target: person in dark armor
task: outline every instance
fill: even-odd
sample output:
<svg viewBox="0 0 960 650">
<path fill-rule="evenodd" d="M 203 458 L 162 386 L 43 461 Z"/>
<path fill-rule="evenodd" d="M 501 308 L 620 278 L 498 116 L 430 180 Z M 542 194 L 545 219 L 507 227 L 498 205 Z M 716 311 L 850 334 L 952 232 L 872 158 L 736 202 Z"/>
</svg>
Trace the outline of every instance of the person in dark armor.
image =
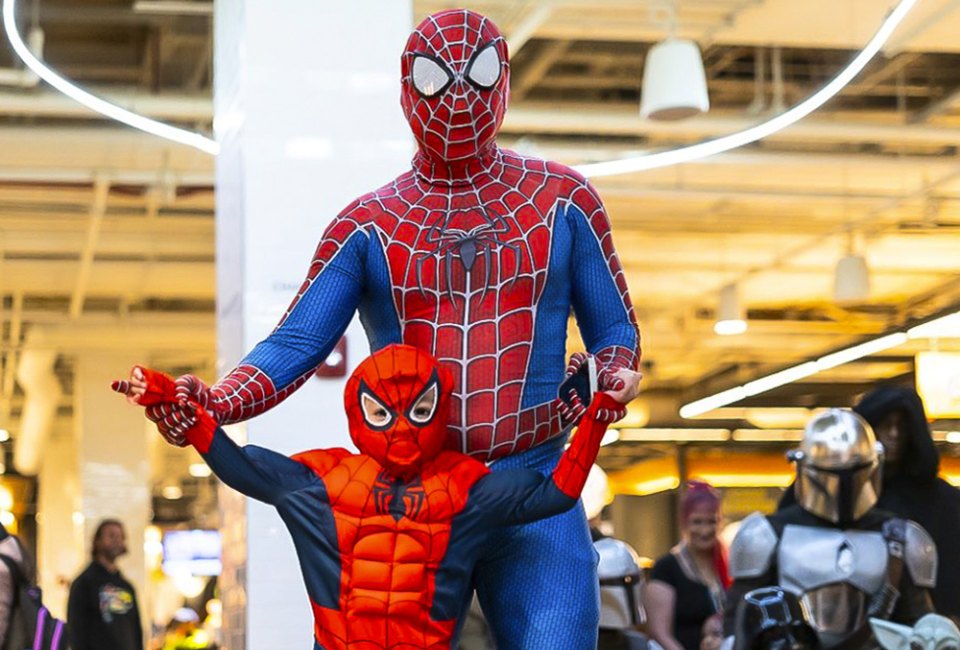
<svg viewBox="0 0 960 650">
<path fill-rule="evenodd" d="M 798 597 L 824 648 L 847 650 L 872 647 L 872 633 L 867 619 L 874 617 L 911 625 L 923 615 L 934 611 L 929 592 L 936 585 L 937 551 L 931 536 L 919 525 L 876 508 L 882 479 L 882 451 L 868 422 L 848 409 L 830 409 L 809 421 L 800 447 L 787 455 L 796 465 L 796 504 L 767 517 L 756 512 L 745 519 L 731 547 L 730 566 L 734 581 L 727 595 L 725 634 L 734 634 L 736 606 L 750 590 L 776 585 Z"/>
</svg>

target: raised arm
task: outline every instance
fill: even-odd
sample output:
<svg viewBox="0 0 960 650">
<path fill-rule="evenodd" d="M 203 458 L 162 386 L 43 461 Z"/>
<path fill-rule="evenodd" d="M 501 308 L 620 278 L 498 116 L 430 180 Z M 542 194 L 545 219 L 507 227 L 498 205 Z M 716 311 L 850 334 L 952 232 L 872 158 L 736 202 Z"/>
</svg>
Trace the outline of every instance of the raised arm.
<svg viewBox="0 0 960 650">
<path fill-rule="evenodd" d="M 495 471 L 480 479 L 471 490 L 470 503 L 479 509 L 494 525 L 512 525 L 526 523 L 558 514 L 572 508 L 578 500 L 590 469 L 596 458 L 602 438 L 609 424 L 605 419 L 605 412 L 619 407 L 619 402 L 608 393 L 598 393 L 584 415 L 570 444 L 550 476 L 545 476 L 535 470 L 521 469 Z"/>
<path fill-rule="evenodd" d="M 573 307 L 586 348 L 596 357 L 599 365 L 600 390 L 617 390 L 623 386 L 614 376 L 618 369 L 636 370 L 640 357 L 640 336 L 624 273 L 614 247 L 610 223 L 601 201 L 593 187 L 585 180 L 577 178 L 565 212 L 573 236 L 572 295 Z M 622 407 L 616 410 L 616 415 L 621 418 L 626 411 Z"/>
<path fill-rule="evenodd" d="M 184 431 L 185 441 L 194 446 L 216 475 L 228 486 L 248 496 L 274 505 L 285 495 L 313 484 L 319 480 L 315 471 L 303 463 L 267 449 L 251 445 L 241 447 L 234 442 L 203 407 L 191 402 L 181 406 L 195 424 Z M 135 403 L 147 407 L 170 404 L 177 399 L 177 387 L 175 381 L 163 373 L 139 367 L 134 370 L 130 382 L 117 382 L 114 387 L 118 392 L 123 392 Z"/>
<path fill-rule="evenodd" d="M 346 329 L 358 306 L 364 287 L 368 233 L 362 226 L 366 213 L 364 208 L 355 204 L 347 209 L 329 226 L 317 248 L 306 278 L 299 291 L 274 331 L 245 357 L 238 366 L 209 388 L 192 374 L 177 378 L 179 403 L 191 400 L 200 405 L 221 425 L 247 420 L 270 409 L 302 386 L 329 354 Z M 174 444 L 185 445 L 184 433 L 193 423 L 187 411 L 175 402 L 149 408 L 146 415 L 156 423 L 166 439 Z"/>
</svg>

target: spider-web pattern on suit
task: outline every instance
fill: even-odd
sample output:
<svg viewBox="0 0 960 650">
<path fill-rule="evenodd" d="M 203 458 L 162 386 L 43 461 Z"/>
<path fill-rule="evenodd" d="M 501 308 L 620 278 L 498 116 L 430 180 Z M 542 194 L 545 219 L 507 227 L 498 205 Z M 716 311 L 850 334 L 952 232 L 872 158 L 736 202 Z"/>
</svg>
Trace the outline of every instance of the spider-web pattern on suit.
<svg viewBox="0 0 960 650">
<path fill-rule="evenodd" d="M 576 502 L 607 426 L 595 417 L 613 399 L 601 393 L 587 412 L 575 439 L 550 477 L 524 468 L 492 474 L 484 464 L 461 453 L 441 450 L 452 378 L 425 352 L 407 345 L 386 347 L 362 363 L 347 383 L 345 398 L 351 435 L 361 453 L 354 454 L 342 449 L 315 450 L 288 457 L 260 447 L 236 445 L 207 413 L 201 411 L 196 425 L 185 434 L 222 481 L 249 496 L 275 506 L 293 538 L 314 617 L 314 647 L 323 650 L 438 650 L 451 648 L 461 603 L 468 597 L 474 565 L 497 528 L 533 521 L 569 510 Z M 141 402 L 175 400 L 174 381 L 158 372 L 145 370 L 151 397 Z M 376 408 L 382 408 L 383 421 L 371 422 L 363 407 L 364 396 L 369 396 Z M 393 444 L 413 444 L 419 455 L 391 454 Z M 435 405 L 423 419 L 411 419 L 417 405 Z"/>
<path fill-rule="evenodd" d="M 404 342 L 428 350 L 455 373 L 450 447 L 486 460 L 528 449 L 560 433 L 563 425 L 552 400 L 563 371 L 562 349 L 555 357 L 549 384 L 553 392 L 541 392 L 542 402 L 522 404 L 529 375 L 539 303 L 547 287 L 557 217 L 582 219 L 604 260 L 625 313 L 629 308 L 625 280 L 612 246 L 607 220 L 591 187 L 561 166 L 499 150 L 489 173 L 475 179 L 485 184 L 464 190 L 453 187 L 439 195 L 412 172 L 351 206 L 328 228 L 303 286 L 278 328 L 279 333 L 326 271 L 352 241 L 359 254 L 383 255 L 389 278 L 389 296 Z M 245 364 L 212 394 L 232 406 L 224 422 L 245 419 L 282 399 L 260 368 L 272 366 L 284 357 L 283 351 L 263 355 L 257 365 Z M 598 351 L 601 363 L 634 367 L 637 358 L 631 346 L 608 345 Z M 378 338 L 380 304 L 360 308 L 372 340 Z M 551 344 L 565 334 L 565 311 L 554 315 Z M 310 376 L 314 365 L 309 363 L 307 372 L 288 379 L 286 393 Z M 463 261 L 470 246 L 476 251 L 469 274 Z M 566 250 L 565 264 L 576 264 Z M 516 186 L 502 180 L 516 178 Z M 362 265 L 356 265 L 352 272 L 362 272 Z"/>
<path fill-rule="evenodd" d="M 505 40 L 491 21 L 468 10 L 450 10 L 426 18 L 412 34 L 401 59 L 402 83 L 401 104 L 420 147 L 409 172 L 349 205 L 325 231 L 302 287 L 275 331 L 209 391 L 190 378 L 180 378 L 182 394 L 198 401 L 223 424 L 244 420 L 273 407 L 310 378 L 358 311 L 373 350 L 402 341 L 433 353 L 455 375 L 448 446 L 483 461 L 499 459 L 548 470 L 560 455 L 564 427 L 555 397 L 564 375 L 567 320 L 572 306 L 587 349 L 598 357 L 602 389 L 616 368 L 635 368 L 639 358 L 639 335 L 621 264 L 616 257 L 608 218 L 594 189 L 570 168 L 498 148 L 494 141 L 506 108 L 510 71 Z M 529 529 L 532 536 L 549 536 L 554 550 L 541 559 L 544 573 L 563 566 L 562 576 L 547 587 L 526 576 L 527 588 L 509 583 L 524 572 L 503 568 L 495 586 L 484 587 L 489 605 L 499 598 L 514 598 L 516 609 L 535 608 L 551 594 L 570 601 L 566 610 L 578 620 L 531 621 L 526 629 L 577 626 L 558 647 L 588 647 L 598 613 L 584 582 L 592 580 L 591 553 L 582 514 L 572 512 Z M 175 440 L 191 418 L 176 406 L 156 407 L 149 415 Z M 498 633 L 502 645 L 518 647 L 547 641 Z M 517 533 L 514 546 L 519 549 L 541 543 Z M 556 618 L 557 607 L 542 607 L 544 614 Z"/>
</svg>

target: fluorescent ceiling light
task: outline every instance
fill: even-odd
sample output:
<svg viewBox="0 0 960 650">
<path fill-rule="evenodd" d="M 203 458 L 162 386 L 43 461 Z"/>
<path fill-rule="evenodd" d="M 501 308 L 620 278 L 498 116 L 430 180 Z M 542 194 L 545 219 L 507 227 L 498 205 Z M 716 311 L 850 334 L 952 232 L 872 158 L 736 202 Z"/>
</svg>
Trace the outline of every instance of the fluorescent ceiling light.
<svg viewBox="0 0 960 650">
<path fill-rule="evenodd" d="M 213 13 L 213 2 L 199 2 L 188 0 L 139 0 L 134 3 L 133 9 L 134 13 L 155 14 L 188 15 L 200 15 L 211 16 Z"/>
<path fill-rule="evenodd" d="M 616 429 L 608 429 L 604 434 L 601 440 L 600 445 L 602 447 L 607 445 L 612 444 L 620 440 L 621 435 L 620 430 Z"/>
<path fill-rule="evenodd" d="M 793 481 L 796 475 L 792 472 L 775 472 L 767 474 L 754 473 L 748 474 L 736 474 L 702 473 L 697 474 L 697 478 L 702 479 L 714 487 L 725 488 L 770 487 L 788 487 Z"/>
<path fill-rule="evenodd" d="M 762 377 L 747 383 L 695 401 L 680 407 L 679 414 L 684 418 L 692 418 L 703 414 L 714 409 L 729 405 L 750 396 L 754 396 L 813 375 L 824 370 L 836 367 L 881 351 L 892 348 L 907 342 L 909 335 L 905 332 L 896 332 L 831 353 L 812 361 L 808 361 Z"/>
<path fill-rule="evenodd" d="M 802 439 L 803 429 L 737 429 L 732 432 L 732 440 L 740 442 L 796 442 Z"/>
<path fill-rule="evenodd" d="M 680 483 L 678 476 L 662 476 L 664 477 L 655 478 L 630 484 L 630 494 L 638 496 L 645 496 L 675 489 L 679 487 Z"/>
<path fill-rule="evenodd" d="M 767 392 L 775 388 L 794 382 L 812 375 L 819 371 L 815 362 L 806 362 L 760 378 L 744 384 L 744 392 L 746 396 L 752 396 Z"/>
<path fill-rule="evenodd" d="M 715 333 L 720 336 L 730 336 L 743 334 L 747 331 L 748 327 L 746 320 L 738 319 L 732 320 L 720 320 L 716 321 L 713 328 Z"/>
<path fill-rule="evenodd" d="M 191 463 L 188 469 L 190 476 L 198 478 L 205 478 L 211 476 L 212 472 L 211 468 L 205 462 Z"/>
<path fill-rule="evenodd" d="M 883 46 L 896 28 L 918 0 L 901 0 L 897 6 L 892 10 L 869 42 L 838 75 L 812 95 L 792 108 L 762 123 L 738 132 L 692 145 L 665 151 L 628 158 L 578 166 L 576 171 L 593 178 L 642 171 L 688 162 L 727 151 L 756 141 L 769 136 L 803 119 L 836 95 L 858 75 Z"/>
<path fill-rule="evenodd" d="M 16 28 L 15 15 L 16 0 L 3 0 L 3 18 L 5 31 L 14 50 L 27 66 L 42 79 L 65 95 L 96 112 L 100 113 L 110 118 L 151 134 L 196 148 L 215 156 L 219 151 L 219 144 L 212 139 L 201 134 L 169 125 L 143 116 L 106 101 L 80 88 L 60 75 L 37 58 L 29 49 Z"/>
<path fill-rule="evenodd" d="M 817 371 L 827 370 L 893 347 L 903 344 L 908 340 L 907 333 L 897 332 L 823 356 L 816 361 Z"/>
<path fill-rule="evenodd" d="M 623 442 L 723 442 L 729 439 L 730 433 L 728 429 L 666 428 L 641 428 L 639 429 L 620 429 L 619 440 Z"/>
<path fill-rule="evenodd" d="M 953 313 L 910 328 L 906 332 L 907 336 L 912 339 L 921 338 L 960 338 L 960 312 Z"/>
<path fill-rule="evenodd" d="M 741 386 L 737 386 L 687 404 L 681 407 L 679 411 L 680 416 L 686 419 L 695 417 L 712 410 L 734 403 L 743 399 L 747 396 L 745 389 Z"/>
</svg>

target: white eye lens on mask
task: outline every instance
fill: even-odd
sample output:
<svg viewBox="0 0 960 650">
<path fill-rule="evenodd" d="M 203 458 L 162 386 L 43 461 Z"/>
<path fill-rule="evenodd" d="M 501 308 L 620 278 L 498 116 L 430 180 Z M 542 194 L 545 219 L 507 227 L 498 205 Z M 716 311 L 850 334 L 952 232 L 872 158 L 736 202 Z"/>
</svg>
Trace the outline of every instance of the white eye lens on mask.
<svg viewBox="0 0 960 650">
<path fill-rule="evenodd" d="M 418 55 L 414 57 L 411 73 L 413 84 L 417 91 L 425 97 L 432 97 L 444 91 L 452 80 L 452 75 L 437 61 L 424 55 Z"/>
<path fill-rule="evenodd" d="M 361 392 L 360 398 L 364 419 L 372 427 L 379 429 L 389 426 L 394 417 L 390 410 L 373 397 L 365 392 Z"/>
<path fill-rule="evenodd" d="M 413 423 L 422 425 L 428 423 L 433 418 L 437 403 L 437 383 L 434 381 L 422 394 L 410 408 L 408 413 L 408 417 Z"/>
<path fill-rule="evenodd" d="M 475 57 L 471 63 L 467 75 L 468 79 L 474 84 L 482 88 L 487 89 L 491 88 L 496 84 L 500 77 L 501 71 L 501 61 L 494 43 L 490 43 L 483 48 Z"/>
</svg>

